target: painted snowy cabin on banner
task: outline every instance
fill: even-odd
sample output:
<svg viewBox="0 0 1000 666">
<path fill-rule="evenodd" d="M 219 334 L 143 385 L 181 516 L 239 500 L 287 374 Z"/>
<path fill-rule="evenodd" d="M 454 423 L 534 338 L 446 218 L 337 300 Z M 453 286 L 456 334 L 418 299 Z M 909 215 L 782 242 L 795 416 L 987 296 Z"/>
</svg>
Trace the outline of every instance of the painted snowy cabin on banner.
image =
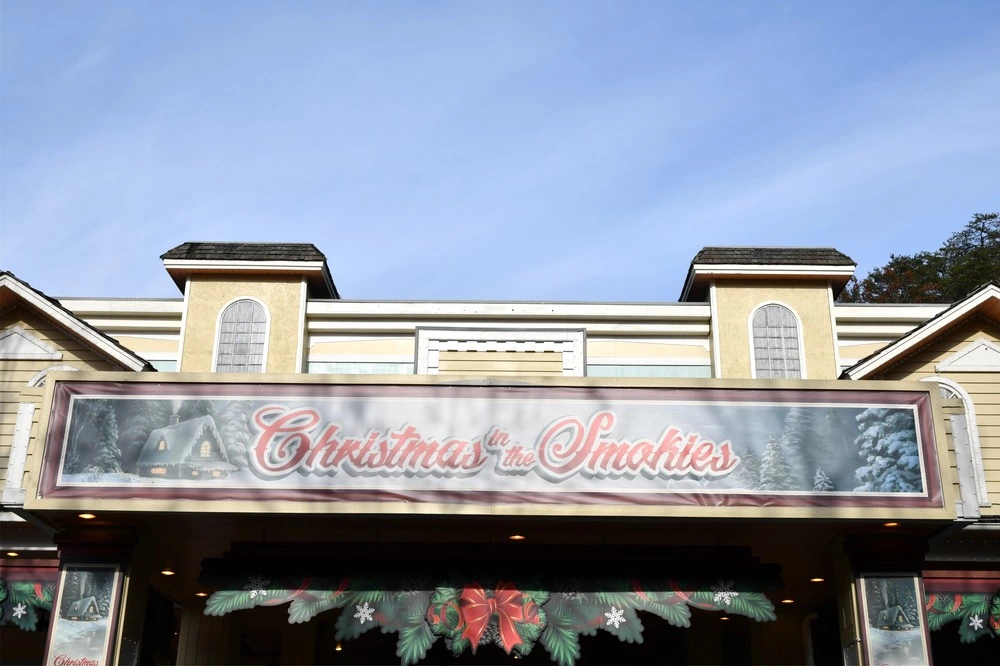
<svg viewBox="0 0 1000 666">
<path fill-rule="evenodd" d="M 136 467 L 137 473 L 142 476 L 172 478 L 224 478 L 237 469 L 229 461 L 214 419 L 207 415 L 180 422 L 175 415 L 171 417 L 174 423 L 151 432 L 140 454 Z"/>
</svg>

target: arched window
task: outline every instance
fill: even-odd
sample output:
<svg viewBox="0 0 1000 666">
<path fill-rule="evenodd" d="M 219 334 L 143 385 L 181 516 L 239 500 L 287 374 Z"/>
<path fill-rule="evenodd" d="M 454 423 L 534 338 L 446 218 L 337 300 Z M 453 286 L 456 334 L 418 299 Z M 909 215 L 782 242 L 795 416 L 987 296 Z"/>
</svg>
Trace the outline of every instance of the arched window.
<svg viewBox="0 0 1000 666">
<path fill-rule="evenodd" d="M 220 317 L 215 370 L 219 372 L 250 373 L 259 373 L 264 371 L 267 333 L 267 314 L 263 306 L 255 300 L 243 299 L 232 302 L 224 308 Z"/>
<path fill-rule="evenodd" d="M 200 457 L 205 458 L 210 457 L 212 453 L 211 443 L 208 441 L 203 441 L 200 448 Z"/>
<path fill-rule="evenodd" d="M 751 316 L 751 345 L 753 353 L 754 377 L 762 379 L 797 379 L 803 377 L 798 320 L 790 308 L 774 303 L 761 306 Z"/>
<path fill-rule="evenodd" d="M 961 400 L 969 447 L 969 457 L 972 463 L 970 471 L 972 478 L 973 490 L 980 506 L 985 507 L 991 506 L 987 489 L 981 445 L 978 428 L 975 404 L 972 398 L 960 384 L 951 379 L 936 375 L 919 378 L 919 381 L 937 382 L 940 397 L 946 400 Z"/>
</svg>

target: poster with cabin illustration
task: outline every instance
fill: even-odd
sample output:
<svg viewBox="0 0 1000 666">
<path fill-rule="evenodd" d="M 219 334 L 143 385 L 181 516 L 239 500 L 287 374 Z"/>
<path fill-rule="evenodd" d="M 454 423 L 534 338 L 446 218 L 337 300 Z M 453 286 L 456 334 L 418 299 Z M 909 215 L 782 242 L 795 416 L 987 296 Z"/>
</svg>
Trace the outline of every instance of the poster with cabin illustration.
<svg viewBox="0 0 1000 666">
<path fill-rule="evenodd" d="M 919 578 L 911 575 L 890 575 L 878 574 L 861 576 L 859 588 L 864 630 L 864 641 L 868 664 L 882 666 L 922 665 L 930 663 L 928 654 L 928 636 L 923 609 L 923 598 Z"/>
<path fill-rule="evenodd" d="M 105 666 L 111 662 L 122 578 L 121 568 L 116 565 L 87 565 L 83 566 L 65 566 L 60 572 L 57 596 L 53 609 L 45 660 L 45 666 L 63 666 L 67 664 L 76 664 L 82 666 Z"/>
</svg>

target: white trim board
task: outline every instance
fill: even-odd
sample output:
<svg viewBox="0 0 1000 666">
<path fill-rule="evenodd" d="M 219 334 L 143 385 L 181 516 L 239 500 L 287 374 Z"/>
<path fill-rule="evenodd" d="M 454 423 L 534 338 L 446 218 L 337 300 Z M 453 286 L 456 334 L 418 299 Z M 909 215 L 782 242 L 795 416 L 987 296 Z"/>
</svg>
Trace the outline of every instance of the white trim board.
<svg viewBox="0 0 1000 666">
<path fill-rule="evenodd" d="M 652 358 L 644 357 L 597 357 L 589 356 L 587 360 L 587 365 L 625 365 L 629 366 L 633 365 L 654 366 L 696 366 L 703 367 L 712 365 L 712 360 L 708 358 L 674 357 L 675 358 L 661 357 L 656 357 Z"/>
<path fill-rule="evenodd" d="M 980 338 L 947 358 L 935 366 L 936 372 L 1000 372 L 1000 346 L 984 338 Z"/>
<path fill-rule="evenodd" d="M 570 330 L 521 329 L 501 328 L 486 329 L 480 328 L 461 329 L 439 328 L 416 328 L 416 374 L 438 374 L 439 355 L 441 351 L 519 351 L 532 352 L 557 351 L 562 352 L 564 376 L 585 376 L 586 360 L 586 335 L 584 329 Z"/>
<path fill-rule="evenodd" d="M 0 333 L 0 359 L 9 360 L 62 360 L 63 356 L 59 350 L 18 325 L 15 325 Z"/>
</svg>

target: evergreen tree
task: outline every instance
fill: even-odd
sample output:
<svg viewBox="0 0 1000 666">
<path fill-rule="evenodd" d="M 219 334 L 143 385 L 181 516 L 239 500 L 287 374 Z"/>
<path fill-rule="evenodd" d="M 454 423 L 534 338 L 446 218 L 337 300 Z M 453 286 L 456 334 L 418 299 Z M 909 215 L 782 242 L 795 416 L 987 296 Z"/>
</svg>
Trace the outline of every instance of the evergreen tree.
<svg viewBox="0 0 1000 666">
<path fill-rule="evenodd" d="M 64 469 L 64 473 L 80 473 L 86 465 L 87 454 L 86 447 L 88 442 L 93 439 L 94 434 L 92 427 L 96 418 L 103 408 L 105 401 L 94 399 L 84 399 L 73 402 L 73 413 L 72 426 Z"/>
<path fill-rule="evenodd" d="M 773 437 L 769 437 L 767 446 L 761 460 L 760 471 L 760 489 L 765 490 L 790 490 L 794 488 L 795 482 L 792 476 L 791 470 L 780 443 Z"/>
<path fill-rule="evenodd" d="M 166 401 L 154 400 L 133 400 L 128 402 L 128 412 L 125 418 L 119 442 L 122 449 L 122 466 L 126 469 L 133 469 L 144 446 L 153 430 L 168 425 L 169 405 Z"/>
<path fill-rule="evenodd" d="M 64 587 L 62 601 L 59 611 L 60 615 L 65 616 L 68 612 L 72 604 L 82 598 L 81 579 L 83 572 L 75 571 L 70 571 L 66 573 L 63 583 Z"/>
<path fill-rule="evenodd" d="M 96 438 L 94 444 L 96 453 L 88 469 L 95 474 L 121 472 L 121 452 L 118 446 L 119 435 L 114 406 L 110 401 L 106 401 L 97 417 L 96 430 Z"/>
<path fill-rule="evenodd" d="M 761 484 L 760 475 L 760 462 L 756 455 L 750 449 L 742 455 L 740 464 L 736 474 L 736 478 L 739 488 L 747 490 L 753 490 L 758 488 Z"/>
<path fill-rule="evenodd" d="M 786 415 L 784 428 L 781 438 L 781 444 L 787 460 L 794 483 L 793 488 L 798 489 L 805 489 L 810 487 L 811 479 L 811 472 L 815 463 L 815 445 L 817 438 L 811 411 L 807 408 L 801 407 L 791 407 Z"/>
<path fill-rule="evenodd" d="M 248 466 L 248 451 L 251 445 L 251 425 L 250 421 L 253 408 L 252 402 L 247 401 L 229 401 L 219 416 L 220 425 L 219 430 L 230 463 L 241 469 Z"/>
<path fill-rule="evenodd" d="M 1000 213 L 980 214 L 974 215 L 962 230 L 952 235 L 939 251 L 947 268 L 945 289 L 948 302 L 958 300 L 973 291 L 987 281 L 1000 279 Z"/>
<path fill-rule="evenodd" d="M 185 421 L 204 416 L 215 416 L 215 408 L 213 402 L 208 400 L 184 400 L 178 413 L 180 417 L 180 421 Z"/>
<path fill-rule="evenodd" d="M 110 616 L 112 593 L 112 576 L 101 575 L 101 580 L 97 581 L 97 585 L 95 585 L 95 597 L 100 614 L 105 617 Z"/>
<path fill-rule="evenodd" d="M 915 433 L 915 426 L 912 412 L 900 409 L 867 408 L 856 417 L 860 433 L 856 441 L 863 464 L 855 472 L 856 479 L 863 484 L 855 490 L 866 492 L 919 492 L 922 488 L 918 449 Z"/>
<path fill-rule="evenodd" d="M 873 269 L 862 279 L 852 278 L 839 297 L 841 302 L 886 303 L 901 302 L 952 303 L 963 298 L 982 284 L 991 280 L 1000 280 L 1000 213 L 976 213 L 962 230 L 955 233 L 936 251 L 919 252 L 913 255 L 891 255 L 886 265 Z"/>
<path fill-rule="evenodd" d="M 817 468 L 814 476 L 813 485 L 813 490 L 820 492 L 827 492 L 835 490 L 835 487 L 829 478 L 821 468 Z"/>
</svg>

